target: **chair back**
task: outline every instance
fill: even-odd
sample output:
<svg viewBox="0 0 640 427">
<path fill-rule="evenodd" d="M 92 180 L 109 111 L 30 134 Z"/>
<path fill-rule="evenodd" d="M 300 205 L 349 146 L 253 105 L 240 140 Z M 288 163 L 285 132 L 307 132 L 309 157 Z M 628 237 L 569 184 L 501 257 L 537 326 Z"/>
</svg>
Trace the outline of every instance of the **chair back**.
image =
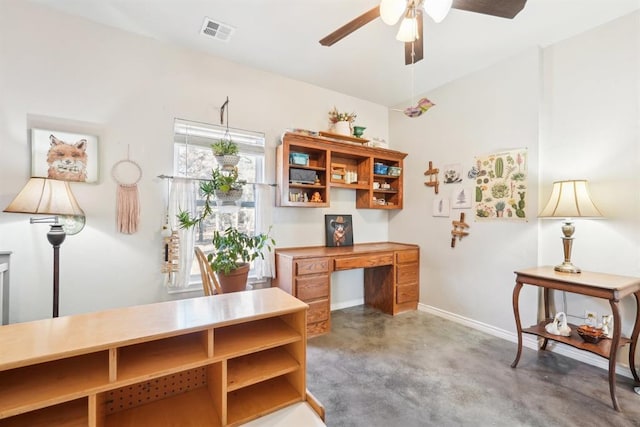
<svg viewBox="0 0 640 427">
<path fill-rule="evenodd" d="M 195 253 L 200 269 L 204 293 L 207 296 L 218 294 L 223 294 L 222 290 L 208 261 L 204 253 L 199 247 L 195 247 Z"/>
</svg>

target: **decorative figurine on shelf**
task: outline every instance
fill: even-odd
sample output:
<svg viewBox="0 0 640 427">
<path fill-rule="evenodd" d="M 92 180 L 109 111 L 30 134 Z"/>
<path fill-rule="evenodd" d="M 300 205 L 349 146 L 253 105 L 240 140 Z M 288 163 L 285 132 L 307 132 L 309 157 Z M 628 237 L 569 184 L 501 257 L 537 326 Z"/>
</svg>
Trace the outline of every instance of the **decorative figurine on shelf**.
<svg viewBox="0 0 640 427">
<path fill-rule="evenodd" d="M 316 176 L 315 178 L 314 185 L 321 185 L 320 179 Z"/>
<path fill-rule="evenodd" d="M 606 337 L 611 338 L 613 338 L 613 315 L 603 315 L 602 320 L 602 327 L 603 333 Z"/>
<path fill-rule="evenodd" d="M 321 196 L 319 192 L 315 191 L 312 196 L 310 201 L 313 202 L 320 203 L 323 201 Z"/>
<path fill-rule="evenodd" d="M 566 314 L 563 312 L 558 312 L 555 317 L 553 321 L 545 326 L 545 330 L 550 334 L 564 336 L 571 336 L 571 328 L 567 325 Z"/>
</svg>

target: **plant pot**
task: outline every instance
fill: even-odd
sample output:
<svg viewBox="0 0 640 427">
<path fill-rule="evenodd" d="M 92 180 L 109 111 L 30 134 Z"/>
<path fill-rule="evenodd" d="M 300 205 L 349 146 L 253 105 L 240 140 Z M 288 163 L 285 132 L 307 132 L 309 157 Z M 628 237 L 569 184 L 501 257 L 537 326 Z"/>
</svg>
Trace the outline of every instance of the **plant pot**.
<svg viewBox="0 0 640 427">
<path fill-rule="evenodd" d="M 239 161 L 240 157 L 241 156 L 235 155 L 223 155 L 221 156 L 214 156 L 218 164 L 222 169 L 227 170 L 231 169 L 237 165 Z"/>
<path fill-rule="evenodd" d="M 237 269 L 229 271 L 229 275 L 222 272 L 214 272 L 222 289 L 223 293 L 228 293 L 246 290 L 250 264 L 248 263 L 242 263 Z"/>
<path fill-rule="evenodd" d="M 351 131 L 350 122 L 346 121 L 339 121 L 334 124 L 334 132 L 337 134 L 350 136 L 351 135 Z"/>
<path fill-rule="evenodd" d="M 243 189 L 232 189 L 228 191 L 215 190 L 215 196 L 218 201 L 227 202 L 234 202 L 238 200 L 242 197 Z"/>
</svg>

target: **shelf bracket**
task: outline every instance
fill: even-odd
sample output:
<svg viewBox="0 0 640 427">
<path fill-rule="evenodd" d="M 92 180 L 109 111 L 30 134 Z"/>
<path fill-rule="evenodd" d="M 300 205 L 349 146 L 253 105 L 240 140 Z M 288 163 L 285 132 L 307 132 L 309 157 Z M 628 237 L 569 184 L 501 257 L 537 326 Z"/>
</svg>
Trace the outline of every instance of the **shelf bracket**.
<svg viewBox="0 0 640 427">
<path fill-rule="evenodd" d="M 439 169 L 433 167 L 432 161 L 429 161 L 428 165 L 428 169 L 424 173 L 425 176 L 428 176 L 428 181 L 423 184 L 429 187 L 434 187 L 435 194 L 438 194 L 439 190 L 439 183 L 438 179 Z"/>
<path fill-rule="evenodd" d="M 451 232 L 452 237 L 451 242 L 451 248 L 455 248 L 456 237 L 460 241 L 464 236 L 468 236 L 470 232 L 464 231 L 464 230 L 470 227 L 465 221 L 465 212 L 460 212 L 460 221 L 452 221 L 453 228 Z"/>
</svg>

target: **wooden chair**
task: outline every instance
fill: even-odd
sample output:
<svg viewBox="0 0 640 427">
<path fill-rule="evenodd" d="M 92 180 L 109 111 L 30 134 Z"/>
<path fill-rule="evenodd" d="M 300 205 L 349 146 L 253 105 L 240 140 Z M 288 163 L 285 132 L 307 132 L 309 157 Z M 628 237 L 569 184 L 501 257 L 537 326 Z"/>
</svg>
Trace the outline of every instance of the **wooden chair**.
<svg viewBox="0 0 640 427">
<path fill-rule="evenodd" d="M 195 254 L 198 261 L 199 266 L 203 285 L 204 294 L 207 296 L 218 294 L 223 294 L 222 290 L 209 263 L 205 254 L 199 247 L 195 247 Z"/>
</svg>

